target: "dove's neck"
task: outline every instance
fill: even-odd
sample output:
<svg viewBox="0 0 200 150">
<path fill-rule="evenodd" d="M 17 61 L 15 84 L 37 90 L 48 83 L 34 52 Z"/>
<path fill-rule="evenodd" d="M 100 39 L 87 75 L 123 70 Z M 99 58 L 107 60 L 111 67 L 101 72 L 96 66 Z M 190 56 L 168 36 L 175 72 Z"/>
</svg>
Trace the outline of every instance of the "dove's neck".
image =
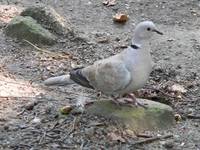
<svg viewBox="0 0 200 150">
<path fill-rule="evenodd" d="M 141 39 L 137 38 L 133 38 L 132 41 L 132 43 L 130 44 L 135 45 L 140 48 L 141 47 L 143 43 Z"/>
<path fill-rule="evenodd" d="M 146 41 L 137 36 L 134 36 L 134 37 L 131 42 L 133 42 L 130 44 L 138 46 L 139 47 L 140 47 L 147 42 L 144 42 Z"/>
<path fill-rule="evenodd" d="M 150 56 L 149 45 L 149 41 L 147 40 L 141 39 L 140 37 L 136 36 L 134 36 L 133 40 L 132 38 L 132 43 L 131 44 L 136 46 L 137 47 L 139 48 L 135 50 L 139 53 L 143 53 L 141 54 Z"/>
</svg>

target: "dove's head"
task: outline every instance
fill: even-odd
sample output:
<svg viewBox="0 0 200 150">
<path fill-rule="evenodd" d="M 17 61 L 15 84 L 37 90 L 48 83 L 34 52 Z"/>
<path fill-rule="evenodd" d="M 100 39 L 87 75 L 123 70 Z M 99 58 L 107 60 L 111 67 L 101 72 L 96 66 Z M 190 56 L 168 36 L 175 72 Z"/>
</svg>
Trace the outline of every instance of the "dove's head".
<svg viewBox="0 0 200 150">
<path fill-rule="evenodd" d="M 141 22 L 136 26 L 134 34 L 134 41 L 137 42 L 142 42 L 144 40 L 150 39 L 153 35 L 155 33 L 162 35 L 164 34 L 157 29 L 156 28 L 155 24 L 151 21 L 144 21 L 142 22 Z"/>
</svg>

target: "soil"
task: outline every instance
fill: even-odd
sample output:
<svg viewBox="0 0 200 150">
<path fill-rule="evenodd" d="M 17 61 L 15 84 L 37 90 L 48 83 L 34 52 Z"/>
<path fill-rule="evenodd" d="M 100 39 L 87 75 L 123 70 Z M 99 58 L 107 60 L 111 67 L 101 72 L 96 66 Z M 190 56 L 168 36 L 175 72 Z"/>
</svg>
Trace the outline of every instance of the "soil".
<svg viewBox="0 0 200 150">
<path fill-rule="evenodd" d="M 92 149 L 146 149 L 150 150 L 161 149 L 173 149 L 196 150 L 200 149 L 200 89 L 200 81 L 199 77 L 200 73 L 200 34 L 199 30 L 200 24 L 200 0 L 176 0 L 172 1 L 160 0 L 137 0 L 133 1 L 127 0 L 121 1 L 117 0 L 114 6 L 104 6 L 101 0 L 94 1 L 86 0 L 60 1 L 54 0 L 35 0 L 31 1 L 25 0 L 0 0 L 0 7 L 1 11 L 0 18 L 0 58 L 1 56 L 0 70 L 0 149 Z M 164 34 L 163 36 L 155 36 L 151 42 L 151 50 L 155 65 L 154 70 L 147 85 L 143 89 L 152 100 L 162 100 L 174 108 L 175 113 L 180 115 L 182 119 L 173 128 L 166 131 L 150 132 L 144 133 L 153 136 L 172 134 L 174 136 L 167 139 L 163 139 L 148 143 L 140 144 L 134 143 L 141 140 L 145 137 L 139 137 L 127 130 L 123 130 L 113 122 L 100 117 L 74 113 L 64 116 L 60 114 L 59 109 L 66 105 L 75 104 L 81 100 L 96 100 L 94 91 L 83 88 L 77 85 L 73 85 L 65 87 L 45 87 L 42 82 L 48 77 L 60 75 L 65 73 L 75 66 L 86 65 L 90 64 L 97 60 L 113 55 L 121 51 L 130 44 L 131 39 L 135 25 L 142 20 L 152 20 Z M 61 38 L 59 43 L 50 47 L 42 47 L 48 50 L 72 55 L 69 59 L 57 58 L 53 58 L 46 53 L 42 53 L 25 43 L 9 38 L 4 35 L 3 30 L 10 19 L 19 13 L 22 9 L 37 3 L 43 3 L 51 6 L 66 19 L 69 19 L 74 29 L 79 31 L 78 38 L 70 39 Z M 118 12 L 128 13 L 130 19 L 124 24 L 120 24 L 114 23 L 112 17 Z M 174 84 L 178 84 L 183 86 L 188 91 L 185 93 L 179 93 L 179 97 L 172 95 L 167 87 Z M 160 90 L 154 91 L 155 87 Z M 165 92 L 158 92 L 161 90 Z"/>
</svg>

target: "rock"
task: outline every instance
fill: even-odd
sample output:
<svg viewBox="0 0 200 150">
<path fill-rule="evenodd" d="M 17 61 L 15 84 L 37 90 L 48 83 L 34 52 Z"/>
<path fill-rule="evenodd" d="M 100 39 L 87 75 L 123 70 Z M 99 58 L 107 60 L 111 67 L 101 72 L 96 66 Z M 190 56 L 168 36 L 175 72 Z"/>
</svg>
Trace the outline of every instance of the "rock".
<svg viewBox="0 0 200 150">
<path fill-rule="evenodd" d="M 91 105 L 87 106 L 86 112 L 93 115 L 103 116 L 104 117 L 112 120 L 117 121 L 123 126 L 131 130 L 136 131 L 154 130 L 167 129 L 173 126 L 175 122 L 172 108 L 170 106 L 160 103 L 148 100 L 143 99 L 139 99 L 139 103 L 147 104 L 147 108 L 145 109 L 142 107 L 119 106 L 110 101 L 106 100 L 97 101 Z"/>
<path fill-rule="evenodd" d="M 109 133 L 108 132 L 108 137 L 109 141 L 119 141 L 123 143 L 125 143 L 125 139 L 120 135 L 113 132 Z"/>
<path fill-rule="evenodd" d="M 74 107 L 74 108 L 71 112 L 72 115 L 78 115 L 82 113 L 83 113 L 83 109 L 80 107 Z"/>
<path fill-rule="evenodd" d="M 9 124 L 8 126 L 7 124 L 3 126 L 3 129 L 7 131 L 9 130 Z"/>
<path fill-rule="evenodd" d="M 20 40 L 26 39 L 27 40 L 34 43 L 40 44 L 44 44 L 51 45 L 55 43 L 56 41 L 56 37 L 47 30 L 45 29 L 32 18 L 30 17 L 26 17 L 18 16 L 14 18 L 13 19 L 8 25 L 5 30 L 6 35 L 16 38 Z"/>
<path fill-rule="evenodd" d="M 27 110 L 33 110 L 34 106 L 36 106 L 38 103 L 38 101 L 33 101 L 31 102 L 27 102 L 29 103 L 25 104 L 24 108 Z"/>
<path fill-rule="evenodd" d="M 36 6 L 33 6 L 26 9 L 21 13 L 21 16 L 29 16 L 33 18 L 45 28 L 48 29 L 54 33 L 61 35 L 65 35 L 71 32 L 71 27 L 70 23 L 61 16 L 51 7 L 49 6 L 40 5 Z"/>
<path fill-rule="evenodd" d="M 188 114 L 193 114 L 195 110 L 194 108 L 188 108 Z"/>
</svg>

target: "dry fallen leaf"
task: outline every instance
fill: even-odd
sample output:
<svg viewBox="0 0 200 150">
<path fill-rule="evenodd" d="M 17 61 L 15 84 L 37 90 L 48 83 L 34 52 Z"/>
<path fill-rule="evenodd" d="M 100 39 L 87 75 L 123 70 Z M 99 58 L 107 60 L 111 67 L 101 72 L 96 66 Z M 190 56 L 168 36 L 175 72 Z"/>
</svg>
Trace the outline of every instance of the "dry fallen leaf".
<svg viewBox="0 0 200 150">
<path fill-rule="evenodd" d="M 60 109 L 61 114 L 68 115 L 66 114 L 70 114 L 69 113 L 72 109 L 73 108 L 69 105 L 67 105 L 61 108 Z"/>
<path fill-rule="evenodd" d="M 120 13 L 115 15 L 114 14 L 113 19 L 115 22 L 124 23 L 128 20 L 128 16 L 126 14 Z"/>
<path fill-rule="evenodd" d="M 174 115 L 175 119 L 176 122 L 180 122 L 182 119 L 180 114 L 176 114 Z"/>
<path fill-rule="evenodd" d="M 121 137 L 122 136 L 115 134 L 117 133 L 112 132 L 108 134 L 109 139 L 113 141 L 119 141 L 123 143 L 125 143 L 125 139 Z"/>
<path fill-rule="evenodd" d="M 102 2 L 104 3 L 103 4 L 107 6 L 114 6 L 116 4 L 116 0 L 106 0 Z"/>
<path fill-rule="evenodd" d="M 97 37 L 97 42 L 100 43 L 109 43 L 109 38 L 107 37 L 99 37 L 98 39 Z"/>
<path fill-rule="evenodd" d="M 129 130 L 131 129 L 126 129 L 123 134 L 124 135 L 131 137 L 136 137 L 136 136 L 134 132 L 135 131 Z"/>
</svg>

